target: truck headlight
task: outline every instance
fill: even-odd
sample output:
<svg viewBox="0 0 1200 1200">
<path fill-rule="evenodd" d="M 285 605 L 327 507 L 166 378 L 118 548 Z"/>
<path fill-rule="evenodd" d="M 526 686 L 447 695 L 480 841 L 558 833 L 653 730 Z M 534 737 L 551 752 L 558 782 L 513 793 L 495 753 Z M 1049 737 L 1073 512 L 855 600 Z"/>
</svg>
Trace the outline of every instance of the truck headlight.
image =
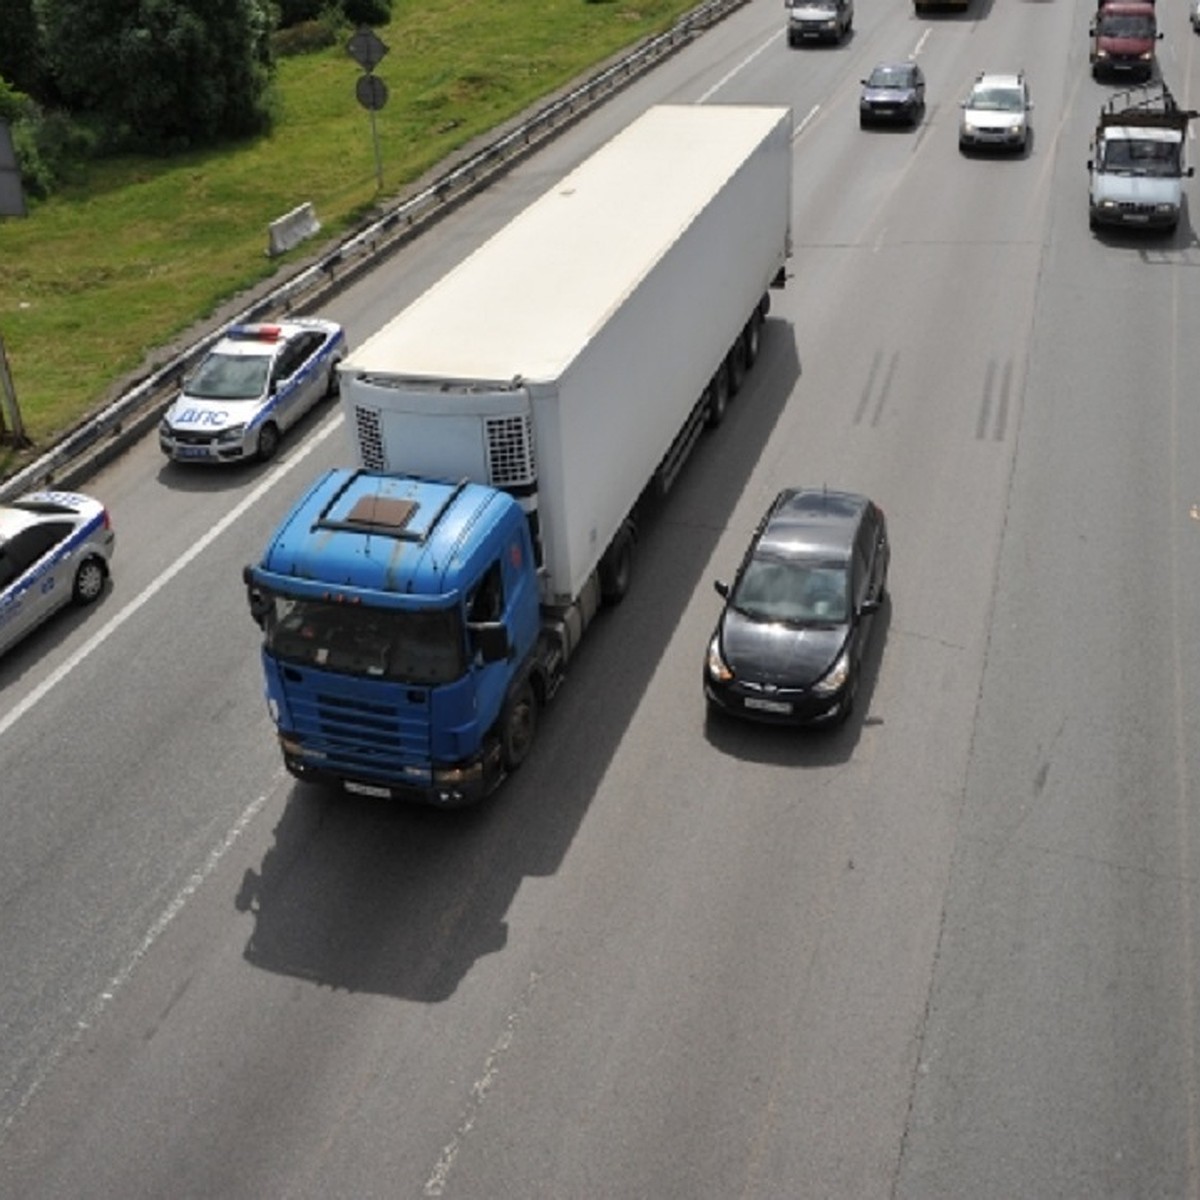
<svg viewBox="0 0 1200 1200">
<path fill-rule="evenodd" d="M 1108 52 L 1104 49 L 1098 49 L 1096 52 L 1096 58 L 1099 60 L 1106 60 L 1109 56 Z"/>
<path fill-rule="evenodd" d="M 843 688 L 849 678 L 850 668 L 850 662 L 848 653 L 844 651 L 838 658 L 831 670 L 817 683 L 813 687 L 814 694 L 821 696 L 831 695 Z"/>
<path fill-rule="evenodd" d="M 1153 59 L 1154 53 L 1151 49 L 1140 54 L 1138 57 L 1140 61 L 1150 62 Z"/>
<path fill-rule="evenodd" d="M 1176 205 L 1169 202 L 1163 202 L 1155 205 L 1155 212 L 1161 214 L 1173 214 L 1176 210 Z"/>
<path fill-rule="evenodd" d="M 706 666 L 709 676 L 715 680 L 722 682 L 727 682 L 733 679 L 733 673 L 723 658 L 720 652 L 718 635 L 714 635 L 709 644 L 706 657 Z"/>
</svg>

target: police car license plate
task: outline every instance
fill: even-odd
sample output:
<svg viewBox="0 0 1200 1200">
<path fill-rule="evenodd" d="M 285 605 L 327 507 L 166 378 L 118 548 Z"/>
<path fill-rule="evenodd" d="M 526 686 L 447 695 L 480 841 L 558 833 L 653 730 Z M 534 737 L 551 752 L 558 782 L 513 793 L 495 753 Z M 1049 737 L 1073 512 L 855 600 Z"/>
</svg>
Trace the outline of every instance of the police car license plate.
<svg viewBox="0 0 1200 1200">
<path fill-rule="evenodd" d="M 177 448 L 177 455 L 182 458 L 204 458 L 209 456 L 209 452 L 207 447 L 199 446 L 181 446 Z"/>
<path fill-rule="evenodd" d="M 344 787 L 347 792 L 370 797 L 391 798 L 391 790 L 385 786 L 367 784 L 354 781 L 344 781 Z"/>
<path fill-rule="evenodd" d="M 786 714 L 792 712 L 792 705 L 788 702 L 764 699 L 753 697 L 747 697 L 744 701 L 745 707 L 749 709 L 778 714 Z"/>
</svg>

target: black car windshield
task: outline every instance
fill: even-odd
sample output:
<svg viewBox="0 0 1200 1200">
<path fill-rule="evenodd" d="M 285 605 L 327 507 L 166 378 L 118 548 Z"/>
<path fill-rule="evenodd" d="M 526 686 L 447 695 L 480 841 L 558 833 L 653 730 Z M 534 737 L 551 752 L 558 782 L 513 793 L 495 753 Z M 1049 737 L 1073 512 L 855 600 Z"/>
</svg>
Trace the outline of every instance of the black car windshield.
<svg viewBox="0 0 1200 1200">
<path fill-rule="evenodd" d="M 885 89 L 905 89 L 912 86 L 912 74 L 910 68 L 900 67 L 877 67 L 871 73 L 866 83 L 869 87 Z"/>
<path fill-rule="evenodd" d="M 456 609 L 404 611 L 272 595 L 264 626 L 267 650 L 282 660 L 347 674 L 424 685 L 447 683 L 460 677 L 466 669 L 461 621 Z"/>
<path fill-rule="evenodd" d="M 233 355 L 215 352 L 205 358 L 186 386 L 188 396 L 201 399 L 230 400 L 257 399 L 264 394 L 272 359 L 264 355 Z"/>
<path fill-rule="evenodd" d="M 754 619 L 800 625 L 811 624 L 827 625 L 846 623 L 848 611 L 847 567 L 845 563 L 816 560 L 790 561 L 765 557 L 754 557 L 747 563 L 736 584 L 730 601 L 737 610 Z"/>
</svg>

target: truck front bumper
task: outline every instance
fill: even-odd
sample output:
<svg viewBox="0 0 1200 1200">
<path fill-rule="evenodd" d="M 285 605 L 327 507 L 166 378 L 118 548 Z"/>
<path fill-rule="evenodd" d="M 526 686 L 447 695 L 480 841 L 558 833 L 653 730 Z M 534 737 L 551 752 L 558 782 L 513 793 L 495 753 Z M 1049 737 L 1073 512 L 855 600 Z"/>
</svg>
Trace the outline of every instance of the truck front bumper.
<svg viewBox="0 0 1200 1200">
<path fill-rule="evenodd" d="M 482 800 L 494 790 L 503 777 L 498 745 L 473 758 L 456 764 L 437 765 L 413 772 L 410 778 L 399 779 L 344 772 L 326 765 L 317 765 L 305 754 L 302 745 L 287 734 L 280 733 L 279 740 L 285 766 L 290 773 L 299 780 L 357 795 L 442 808 L 468 807 Z"/>
</svg>

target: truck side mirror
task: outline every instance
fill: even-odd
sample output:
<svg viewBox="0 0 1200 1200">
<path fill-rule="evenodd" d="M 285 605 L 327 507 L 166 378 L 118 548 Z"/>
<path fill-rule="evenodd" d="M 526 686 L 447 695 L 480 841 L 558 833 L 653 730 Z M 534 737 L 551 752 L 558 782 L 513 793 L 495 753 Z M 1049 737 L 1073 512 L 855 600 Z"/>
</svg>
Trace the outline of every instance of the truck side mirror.
<svg viewBox="0 0 1200 1200">
<path fill-rule="evenodd" d="M 1185 176 L 1188 177 L 1193 177 L 1196 169 L 1192 166 L 1186 167 Z"/>
<path fill-rule="evenodd" d="M 272 607 L 272 601 L 257 585 L 254 581 L 251 566 L 246 566 L 243 570 L 243 580 L 247 589 L 247 599 L 251 617 L 260 628 L 264 627 L 266 618 Z"/>
<path fill-rule="evenodd" d="M 471 637 L 473 648 L 479 655 L 484 663 L 490 663 L 504 661 L 510 656 L 510 646 L 507 628 L 502 622 L 469 623 L 467 627 Z"/>
<path fill-rule="evenodd" d="M 1093 171 L 1093 159 L 1088 159 L 1086 164 L 1088 171 Z"/>
<path fill-rule="evenodd" d="M 729 594 L 729 585 L 721 580 L 714 580 L 714 588 L 717 593 L 724 598 L 727 598 Z"/>
</svg>

